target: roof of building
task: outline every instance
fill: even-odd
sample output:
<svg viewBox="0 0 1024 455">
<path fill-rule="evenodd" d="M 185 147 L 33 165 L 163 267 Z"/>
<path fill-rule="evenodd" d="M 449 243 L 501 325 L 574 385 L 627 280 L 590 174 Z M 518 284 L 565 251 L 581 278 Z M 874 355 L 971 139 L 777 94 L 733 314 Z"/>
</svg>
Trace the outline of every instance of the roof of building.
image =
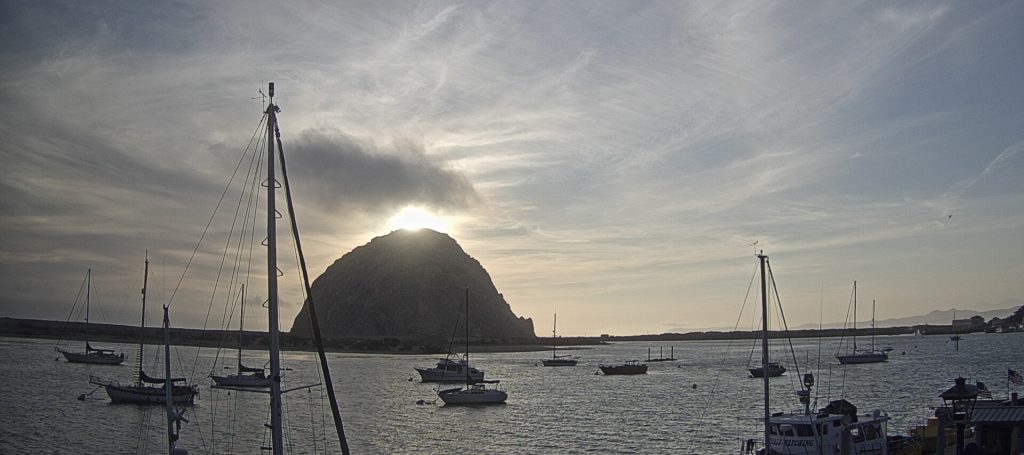
<svg viewBox="0 0 1024 455">
<path fill-rule="evenodd" d="M 977 423 L 1017 423 L 1024 424 L 1024 406 L 995 406 L 993 407 L 980 407 L 975 409 L 971 416 L 971 421 Z"/>
</svg>

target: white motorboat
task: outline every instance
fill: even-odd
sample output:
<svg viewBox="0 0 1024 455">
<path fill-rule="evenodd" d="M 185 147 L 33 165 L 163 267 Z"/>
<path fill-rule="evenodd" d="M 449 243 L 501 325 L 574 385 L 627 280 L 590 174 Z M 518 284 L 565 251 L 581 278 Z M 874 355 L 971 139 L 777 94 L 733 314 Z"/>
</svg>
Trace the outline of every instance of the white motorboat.
<svg viewBox="0 0 1024 455">
<path fill-rule="evenodd" d="M 460 382 L 464 381 L 468 374 L 471 380 L 479 382 L 484 380 L 484 371 L 478 369 L 470 366 L 465 358 L 459 359 L 447 358 L 439 359 L 436 365 L 431 368 L 413 367 L 420 374 L 422 382 Z"/>
</svg>

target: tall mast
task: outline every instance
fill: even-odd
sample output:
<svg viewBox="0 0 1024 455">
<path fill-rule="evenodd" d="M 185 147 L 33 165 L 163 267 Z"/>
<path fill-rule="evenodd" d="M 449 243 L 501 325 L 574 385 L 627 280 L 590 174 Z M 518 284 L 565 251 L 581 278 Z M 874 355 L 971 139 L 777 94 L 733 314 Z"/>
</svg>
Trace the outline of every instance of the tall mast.
<svg viewBox="0 0 1024 455">
<path fill-rule="evenodd" d="M 557 324 L 557 313 L 555 313 L 554 316 L 553 328 L 552 353 L 553 359 L 557 359 L 556 350 L 557 336 L 556 332 Z"/>
<path fill-rule="evenodd" d="M 241 313 L 239 323 L 238 346 L 238 357 L 237 374 L 241 377 L 242 371 L 242 341 L 244 326 L 244 317 L 245 295 L 245 286 L 243 282 L 241 286 L 241 301 L 240 299 Z"/>
<path fill-rule="evenodd" d="M 766 261 L 768 257 L 762 252 L 756 255 L 760 262 L 761 280 L 762 308 L 762 369 L 764 400 L 764 446 L 766 451 L 770 451 L 769 439 L 770 431 L 769 376 L 768 372 L 769 364 L 768 333 L 769 329 L 768 324 L 769 320 L 768 317 L 767 290 L 765 268 Z"/>
<path fill-rule="evenodd" d="M 273 103 L 274 91 L 274 83 L 270 82 L 268 91 L 269 103 L 266 111 L 267 117 L 267 178 L 266 182 L 267 192 L 267 262 L 270 351 L 271 381 L 271 424 L 273 455 L 280 455 L 284 454 L 283 443 L 281 388 L 280 379 L 278 290 L 277 275 L 278 271 L 277 263 L 276 220 L 275 192 L 277 184 L 275 177 L 275 150 L 274 133 L 276 126 L 276 114 L 280 109 Z"/>
<path fill-rule="evenodd" d="M 163 310 L 164 353 L 165 379 L 164 386 L 167 421 L 168 453 L 171 455 L 175 455 L 175 443 L 178 438 L 174 430 L 174 426 L 176 414 L 173 404 L 173 381 L 171 375 L 170 346 L 170 337 L 168 307 L 164 305 Z"/>
<path fill-rule="evenodd" d="M 86 356 L 89 352 L 89 340 L 90 336 L 89 323 L 90 301 L 91 289 L 91 268 L 87 270 L 87 287 L 86 310 L 85 320 L 86 326 Z"/>
<path fill-rule="evenodd" d="M 854 284 L 854 306 L 853 329 L 853 352 L 855 355 L 857 350 L 856 337 L 856 333 L 857 311 L 857 282 L 855 279 Z"/>
<path fill-rule="evenodd" d="M 465 333 L 466 341 L 465 339 L 466 362 L 465 370 L 466 372 L 466 379 L 467 389 L 471 384 L 469 352 L 470 352 L 469 347 L 469 288 L 466 288 L 465 293 L 465 314 L 466 324 Z"/>
<path fill-rule="evenodd" d="M 137 384 L 141 386 L 142 382 L 144 362 L 143 361 L 145 329 L 146 300 L 148 281 L 148 267 L 149 263 L 148 258 L 148 250 L 146 250 L 145 257 L 144 278 L 144 282 L 142 290 L 142 313 L 140 327 L 140 335 L 138 361 L 138 380 Z"/>
<path fill-rule="evenodd" d="M 872 304 L 872 321 L 871 325 L 872 329 L 871 340 L 871 351 L 874 352 L 875 350 L 875 342 L 874 344 L 875 336 L 875 299 L 873 299 Z"/>
</svg>

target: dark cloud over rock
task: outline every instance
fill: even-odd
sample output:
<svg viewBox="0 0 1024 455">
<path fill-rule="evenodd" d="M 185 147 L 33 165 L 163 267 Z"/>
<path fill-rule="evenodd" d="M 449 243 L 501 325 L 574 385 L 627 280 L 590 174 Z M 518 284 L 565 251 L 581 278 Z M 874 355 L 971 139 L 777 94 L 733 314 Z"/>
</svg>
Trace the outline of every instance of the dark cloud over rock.
<svg viewBox="0 0 1024 455">
<path fill-rule="evenodd" d="M 370 212 L 386 211 L 402 205 L 417 204 L 437 209 L 460 209 L 471 205 L 480 197 L 464 174 L 449 168 L 426 153 L 422 145 L 406 140 L 396 140 L 386 146 L 360 141 L 342 133 L 319 131 L 306 131 L 289 140 L 286 151 L 290 169 L 295 169 L 294 179 L 297 190 L 325 210 L 354 209 Z"/>
</svg>

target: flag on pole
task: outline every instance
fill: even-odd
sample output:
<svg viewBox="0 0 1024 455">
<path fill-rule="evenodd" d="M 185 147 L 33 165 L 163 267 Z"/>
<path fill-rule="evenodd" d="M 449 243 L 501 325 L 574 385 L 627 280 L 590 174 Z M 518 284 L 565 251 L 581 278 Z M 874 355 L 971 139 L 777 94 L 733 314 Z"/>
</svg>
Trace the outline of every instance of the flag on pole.
<svg viewBox="0 0 1024 455">
<path fill-rule="evenodd" d="M 1022 377 L 1021 373 L 1017 372 L 1012 369 L 1008 369 L 1008 381 L 1013 384 L 1019 386 L 1024 385 L 1024 377 Z"/>
<path fill-rule="evenodd" d="M 976 387 L 978 392 L 978 396 L 982 398 L 988 399 L 992 399 L 993 397 L 991 392 L 984 383 L 980 381 L 976 383 Z"/>
</svg>

